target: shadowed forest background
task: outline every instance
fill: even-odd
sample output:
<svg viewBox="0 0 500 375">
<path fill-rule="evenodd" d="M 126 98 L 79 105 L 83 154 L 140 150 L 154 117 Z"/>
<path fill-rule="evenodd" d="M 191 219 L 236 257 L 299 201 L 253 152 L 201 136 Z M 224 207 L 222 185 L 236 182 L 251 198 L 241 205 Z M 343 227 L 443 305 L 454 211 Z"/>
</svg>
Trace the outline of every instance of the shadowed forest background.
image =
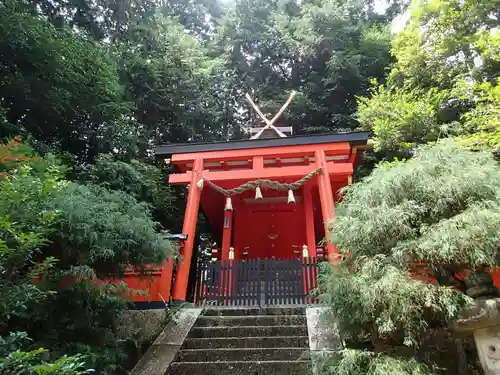
<svg viewBox="0 0 500 375">
<path fill-rule="evenodd" d="M 167 186 L 168 167 L 154 160 L 154 145 L 173 142 L 206 142 L 248 138 L 246 129 L 262 125 L 244 99 L 248 92 L 264 112 L 276 113 L 293 89 L 299 92 L 281 121 L 292 126 L 295 135 L 362 130 L 372 132 L 373 149 L 367 151 L 356 178 L 369 177 L 347 194 L 332 240 L 358 260 L 357 278 L 341 273 L 335 287 L 325 280 L 331 304 L 347 330 L 354 325 L 353 341 L 366 343 L 376 330 L 373 342 L 417 348 L 425 339 L 421 330 L 444 327 L 468 301 L 465 296 L 443 287 L 414 285 L 406 279 L 407 264 L 413 259 L 471 269 L 497 265 L 499 239 L 492 223 L 498 224 L 498 191 L 500 132 L 500 5 L 497 0 L 362 1 L 356 0 L 0 0 L 0 172 L 0 373 L 76 375 L 91 369 L 102 375 L 124 374 L 130 366 L 130 353 L 141 348 L 133 337 L 118 339 L 116 321 L 127 306 L 122 285 L 105 285 L 99 280 L 122 273 L 127 266 L 160 263 L 177 251 L 165 233 L 181 231 L 185 192 Z M 329 368 L 332 374 L 438 374 L 444 369 L 416 350 L 406 362 L 378 355 L 390 351 L 355 348 L 346 352 L 343 360 Z M 395 229 L 388 224 L 409 218 L 406 226 Z M 378 281 L 383 291 L 374 296 L 371 286 Z M 425 145 L 453 137 L 453 144 Z M 352 233 L 352 221 L 367 230 Z M 443 233 L 448 234 L 447 253 L 443 254 Z M 430 308 L 399 310 L 399 305 Z M 386 285 L 408 285 L 408 289 L 391 288 Z M 443 168 L 434 170 L 429 160 Z M 426 247 L 414 245 L 421 238 Z M 407 180 L 416 183 L 408 190 Z M 380 263 L 381 256 L 393 259 Z"/>
</svg>

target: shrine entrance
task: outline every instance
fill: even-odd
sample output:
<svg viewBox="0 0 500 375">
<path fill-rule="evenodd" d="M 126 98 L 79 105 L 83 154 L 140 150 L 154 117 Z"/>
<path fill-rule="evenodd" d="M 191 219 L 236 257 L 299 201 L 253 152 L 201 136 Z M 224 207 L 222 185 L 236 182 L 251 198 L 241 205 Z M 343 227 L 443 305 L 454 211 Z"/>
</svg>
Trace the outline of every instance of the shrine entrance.
<svg viewBox="0 0 500 375">
<path fill-rule="evenodd" d="M 195 289 L 195 305 L 200 306 L 279 306 L 312 304 L 318 301 L 310 294 L 315 289 L 318 270 L 318 260 L 313 258 L 267 259 L 258 259 L 217 261 L 213 263 L 207 263 L 202 265 L 199 272 Z"/>
<path fill-rule="evenodd" d="M 182 303 L 190 298 L 193 288 L 195 304 L 211 304 L 223 306 L 256 306 L 306 304 L 316 302 L 310 295 L 316 284 L 318 261 L 336 262 L 340 256 L 333 244 L 323 239 L 329 234 L 329 225 L 335 214 L 335 202 L 342 198 L 341 189 L 351 183 L 355 166 L 360 161 L 370 133 L 359 132 L 317 135 L 291 136 L 292 128 L 274 125 L 296 94 L 292 92 L 288 100 L 272 119 L 267 118 L 247 95 L 249 101 L 266 126 L 251 129 L 252 138 L 248 140 L 208 143 L 172 144 L 157 146 L 154 153 L 170 167 L 169 184 L 187 186 L 187 199 L 178 262 L 174 268 L 174 260 L 170 260 L 163 266 L 160 295 L 169 297 L 172 284 L 171 300 Z M 211 229 L 214 242 L 211 249 L 199 249 L 195 245 L 197 221 L 200 214 L 204 215 Z M 204 263 L 199 264 L 195 253 L 202 251 L 209 256 Z"/>
</svg>

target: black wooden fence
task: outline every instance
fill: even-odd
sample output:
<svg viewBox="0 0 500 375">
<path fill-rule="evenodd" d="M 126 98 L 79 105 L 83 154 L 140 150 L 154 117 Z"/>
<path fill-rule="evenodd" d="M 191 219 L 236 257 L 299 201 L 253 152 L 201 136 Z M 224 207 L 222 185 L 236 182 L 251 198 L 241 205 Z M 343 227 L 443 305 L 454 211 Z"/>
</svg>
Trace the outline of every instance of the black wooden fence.
<svg viewBox="0 0 500 375">
<path fill-rule="evenodd" d="M 307 258 L 299 259 L 258 259 L 218 261 L 202 265 L 198 274 L 195 293 L 195 304 L 200 305 L 231 306 L 260 306 L 283 305 L 296 305 L 316 303 L 316 299 L 310 295 L 317 283 L 318 265 L 317 259 Z"/>
</svg>

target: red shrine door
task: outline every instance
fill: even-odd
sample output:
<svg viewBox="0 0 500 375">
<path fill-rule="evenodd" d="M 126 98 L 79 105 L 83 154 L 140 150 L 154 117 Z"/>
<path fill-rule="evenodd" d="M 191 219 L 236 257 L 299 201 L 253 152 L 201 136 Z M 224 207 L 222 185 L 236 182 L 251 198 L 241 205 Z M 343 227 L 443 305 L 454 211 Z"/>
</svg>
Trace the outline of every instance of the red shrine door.
<svg viewBox="0 0 500 375">
<path fill-rule="evenodd" d="M 239 250 L 237 256 L 239 259 L 270 258 L 280 259 L 291 258 L 297 258 L 302 256 L 302 245 L 306 243 L 306 229 L 303 211 L 303 204 L 299 202 L 298 204 L 252 205 L 242 212 L 235 214 L 235 239 L 234 237 L 235 248 Z"/>
</svg>

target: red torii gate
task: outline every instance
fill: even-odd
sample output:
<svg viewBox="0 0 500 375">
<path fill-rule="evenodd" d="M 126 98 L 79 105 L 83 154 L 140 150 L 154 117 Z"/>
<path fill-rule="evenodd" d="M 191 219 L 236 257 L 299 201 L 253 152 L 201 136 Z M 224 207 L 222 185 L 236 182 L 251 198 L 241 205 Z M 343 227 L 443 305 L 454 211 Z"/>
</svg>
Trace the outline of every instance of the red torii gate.
<svg viewBox="0 0 500 375">
<path fill-rule="evenodd" d="M 156 148 L 156 155 L 174 165 L 178 173 L 170 175 L 169 183 L 189 185 L 189 190 L 182 233 L 188 236 L 181 248 L 172 295 L 173 300 L 185 301 L 195 241 L 195 230 L 200 206 L 207 217 L 222 248 L 220 259 L 229 259 L 229 247 L 235 248 L 235 258 L 270 257 L 282 258 L 294 256 L 306 243 L 311 257 L 316 255 L 317 239 L 323 239 L 328 230 L 328 222 L 334 218 L 334 205 L 337 191 L 351 182 L 354 167 L 367 143 L 369 134 L 365 132 L 348 133 L 286 137 L 215 143 L 163 145 Z M 293 182 L 311 174 L 315 174 L 297 190 L 300 195 L 293 204 L 288 204 L 287 197 L 278 191 L 264 190 L 265 199 L 254 199 L 254 191 L 247 191 L 232 197 L 230 209 L 224 209 L 227 197 L 220 193 L 254 180 L 269 180 L 283 184 Z M 326 249 L 330 261 L 334 260 L 337 253 L 333 244 L 327 244 Z M 166 273 L 171 274 L 173 259 L 166 266 Z M 209 181 L 205 189 L 201 188 L 200 181 Z M 213 190 L 213 184 L 219 188 Z"/>
</svg>

